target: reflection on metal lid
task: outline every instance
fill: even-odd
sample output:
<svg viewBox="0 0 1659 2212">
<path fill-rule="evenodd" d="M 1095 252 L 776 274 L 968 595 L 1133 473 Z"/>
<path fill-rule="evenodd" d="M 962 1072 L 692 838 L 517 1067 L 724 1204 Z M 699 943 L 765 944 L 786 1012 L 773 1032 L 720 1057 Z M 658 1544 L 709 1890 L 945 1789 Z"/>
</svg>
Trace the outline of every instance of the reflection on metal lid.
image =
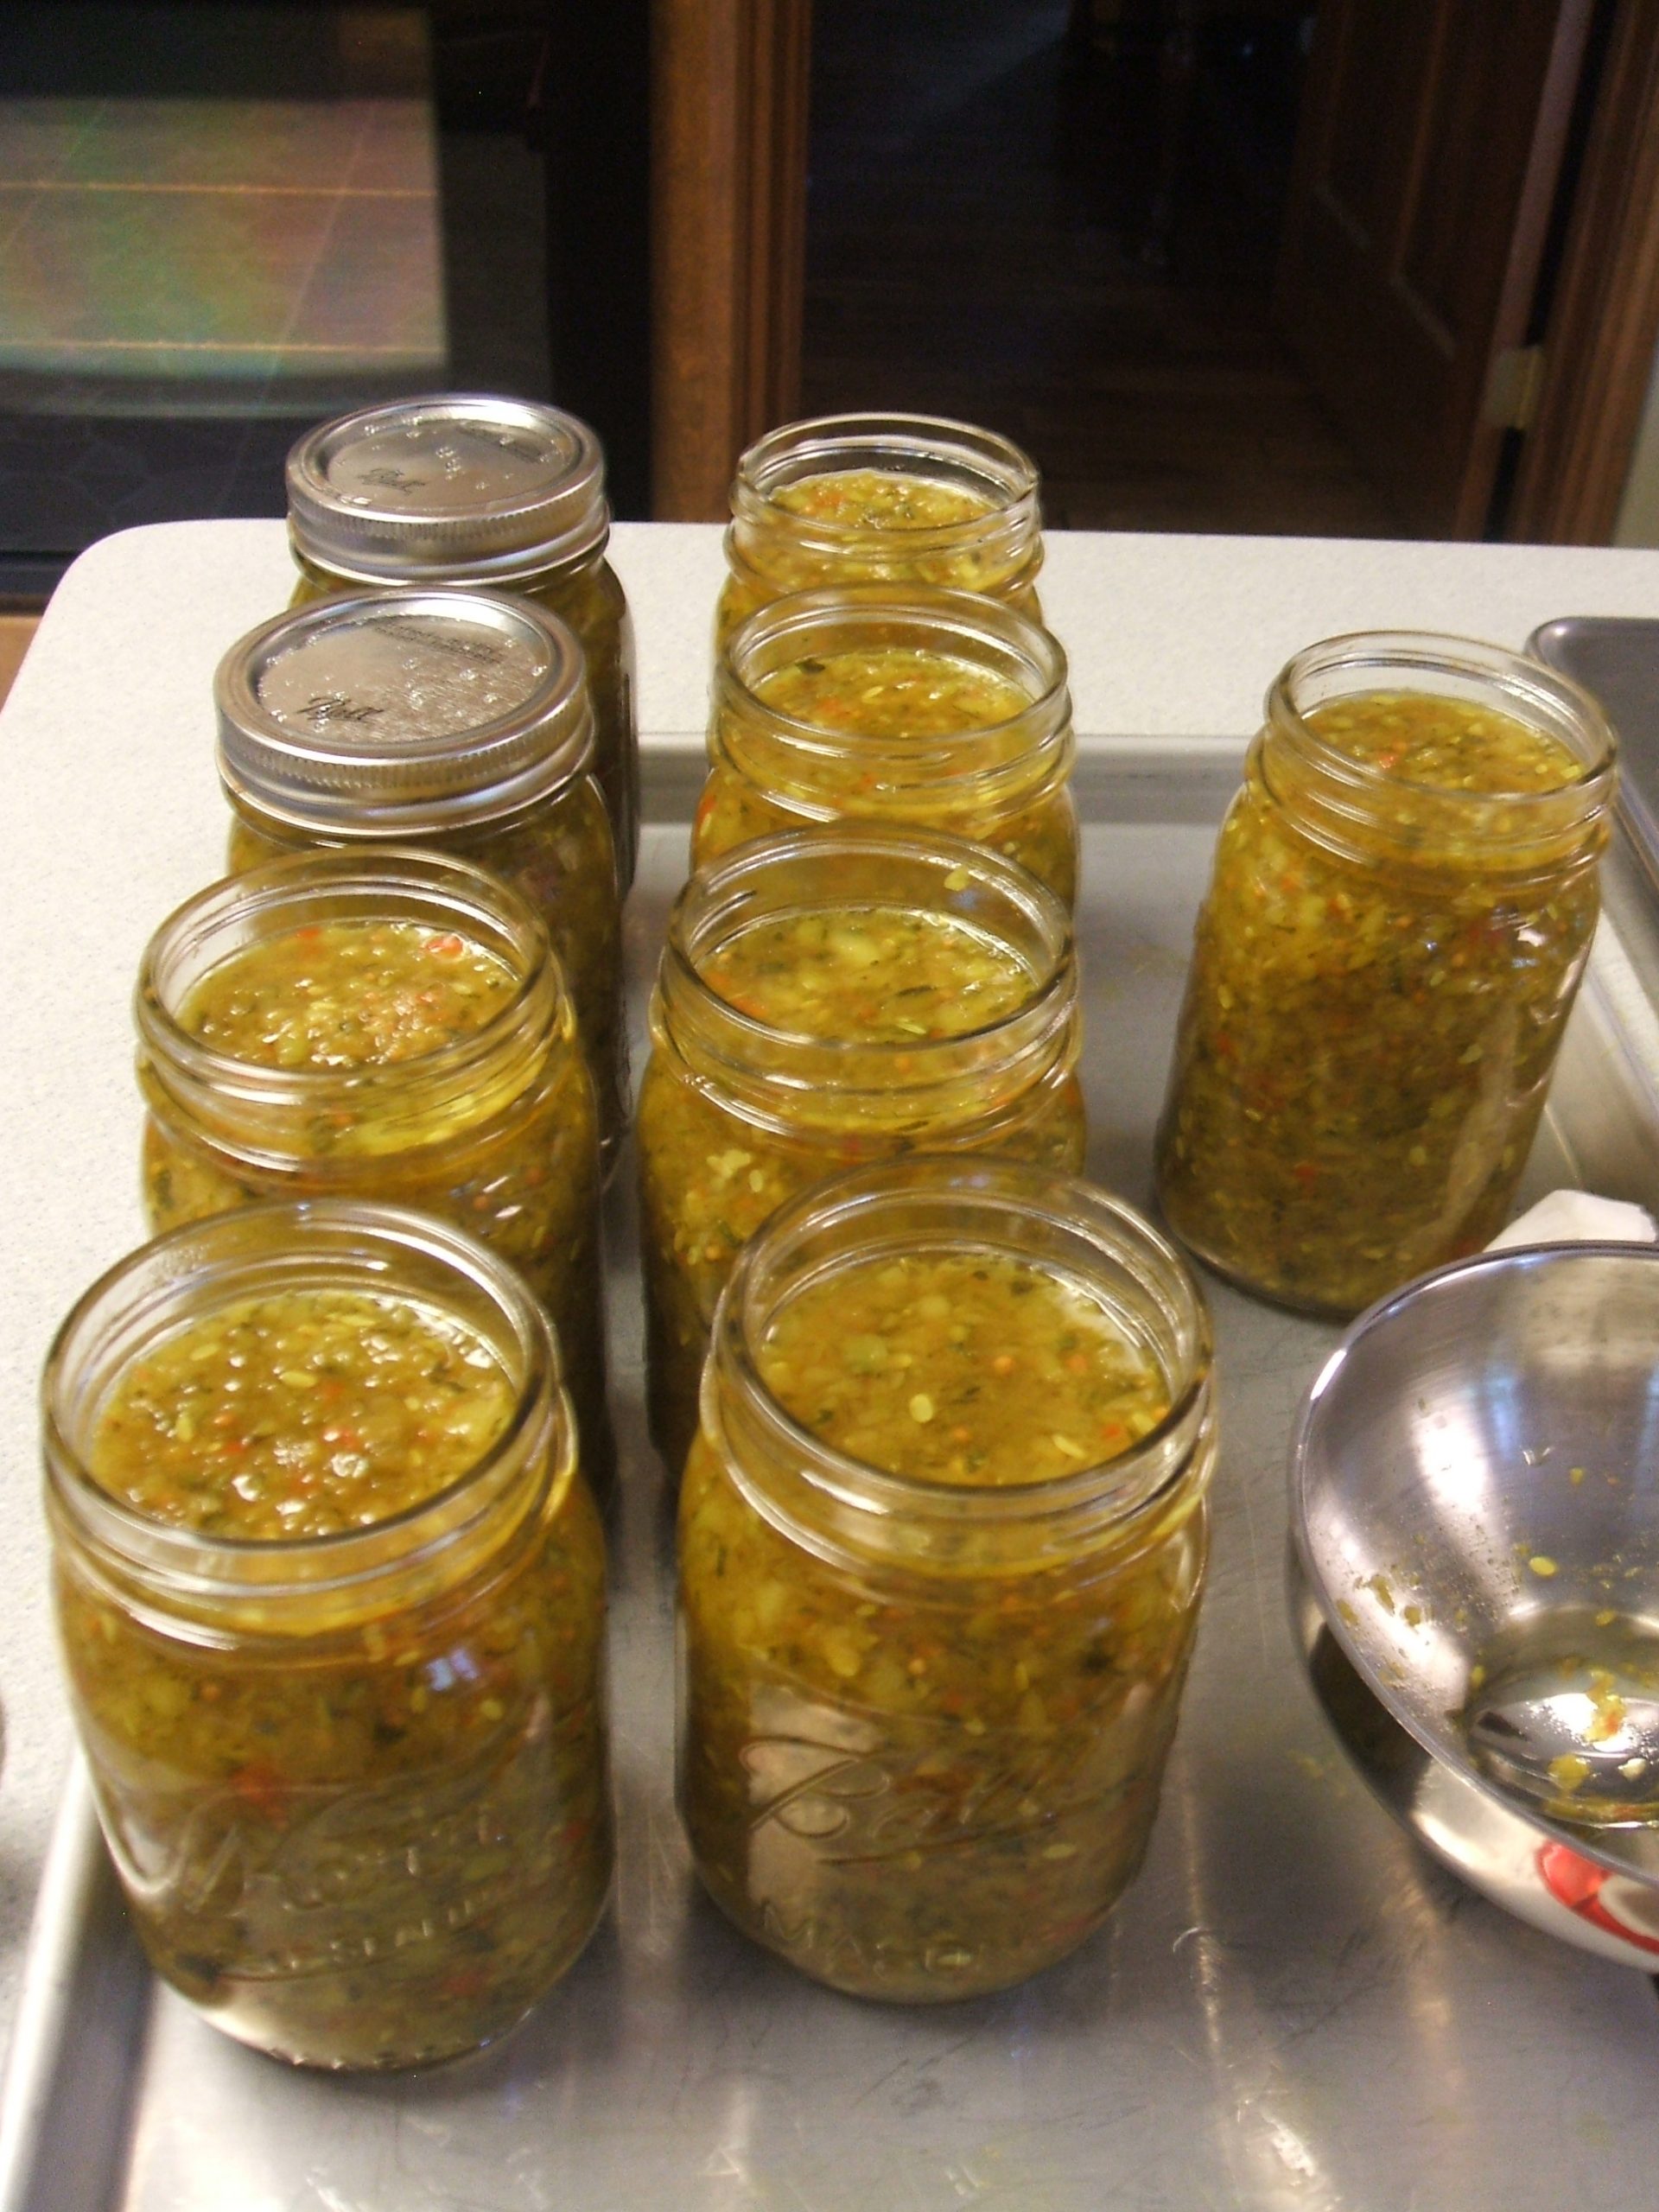
<svg viewBox="0 0 1659 2212">
<path fill-rule="evenodd" d="M 407 400 L 365 409 L 318 427 L 296 442 L 286 466 L 289 520 L 296 548 L 305 556 L 347 575 L 385 582 L 524 576 L 602 547 L 609 532 L 602 451 L 588 426 L 554 408 L 527 401 L 460 394 Z"/>
<path fill-rule="evenodd" d="M 582 648 L 557 619 L 523 602 L 458 590 L 371 594 L 322 602 L 280 616 L 241 639 L 222 660 L 215 681 L 221 774 L 232 796 L 324 835 L 404 836 L 515 810 L 586 771 L 592 753 L 593 726 Z"/>
</svg>

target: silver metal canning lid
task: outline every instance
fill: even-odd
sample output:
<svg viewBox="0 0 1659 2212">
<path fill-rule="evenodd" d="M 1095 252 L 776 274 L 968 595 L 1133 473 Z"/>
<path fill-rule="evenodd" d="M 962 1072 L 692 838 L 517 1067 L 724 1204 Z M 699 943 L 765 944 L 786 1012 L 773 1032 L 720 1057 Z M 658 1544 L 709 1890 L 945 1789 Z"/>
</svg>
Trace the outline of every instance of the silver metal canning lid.
<svg viewBox="0 0 1659 2212">
<path fill-rule="evenodd" d="M 289 526 L 296 550 L 326 568 L 365 582 L 506 579 L 572 561 L 604 546 L 609 530 L 602 450 L 594 432 L 577 418 L 538 403 L 478 395 L 438 395 L 366 407 L 305 433 L 291 449 L 285 466 Z"/>
<path fill-rule="evenodd" d="M 221 660 L 215 678 L 220 773 L 228 792 L 288 823 L 317 831 L 402 836 L 501 816 L 550 794 L 589 766 L 594 735 L 583 656 L 577 640 L 558 619 L 522 601 L 457 589 L 373 593 L 322 601 L 283 614 L 246 635 Z"/>
</svg>

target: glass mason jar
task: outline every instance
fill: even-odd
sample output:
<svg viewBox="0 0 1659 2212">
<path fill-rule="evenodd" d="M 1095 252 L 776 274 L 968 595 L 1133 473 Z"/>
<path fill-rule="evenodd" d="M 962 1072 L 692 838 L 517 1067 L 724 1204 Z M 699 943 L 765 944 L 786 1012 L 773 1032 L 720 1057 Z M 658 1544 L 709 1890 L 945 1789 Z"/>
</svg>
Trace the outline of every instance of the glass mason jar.
<svg viewBox="0 0 1659 2212">
<path fill-rule="evenodd" d="M 566 623 L 582 644 L 595 716 L 595 772 L 610 813 L 623 890 L 633 880 L 638 833 L 639 769 L 632 633 L 624 592 L 606 556 L 610 525 L 601 448 L 588 425 L 550 406 L 519 399 L 474 395 L 440 395 L 383 403 L 326 423 L 302 436 L 289 454 L 286 473 L 289 536 L 301 576 L 296 602 L 370 588 L 463 585 L 530 599 Z"/>
<path fill-rule="evenodd" d="M 580 646 L 565 625 L 526 604 L 469 592 L 407 592 L 337 599 L 285 613 L 242 638 L 220 661 L 215 681 L 220 779 L 233 815 L 228 866 L 238 872 L 287 854 L 334 846 L 372 852 L 386 842 L 435 848 L 493 870 L 522 892 L 543 918 L 570 992 L 600 1111 L 602 1155 L 609 1166 L 626 1128 L 627 1093 L 620 910 L 614 846 L 602 797 L 592 775 L 593 720 Z"/>
<path fill-rule="evenodd" d="M 1077 968 L 1069 917 L 1055 896 L 1015 865 L 961 841 L 844 826 L 757 841 L 688 882 L 671 912 L 650 1016 L 652 1050 L 643 1079 L 636 1126 L 646 1325 L 646 1396 L 652 1437 L 677 1478 L 696 1427 L 699 1382 L 716 1302 L 741 1248 L 783 1199 L 842 1167 L 908 1151 L 1002 1154 L 1067 1171 L 1081 1168 L 1086 1147 L 1085 1112 L 1077 1068 L 1080 1041 Z M 1012 978 L 995 1019 L 914 1034 L 865 999 L 862 946 L 815 1010 L 794 1015 L 776 994 L 789 986 L 787 944 L 771 1006 L 721 980 L 733 950 L 798 929 L 821 932 L 848 918 L 868 931 L 924 931 L 944 941 L 938 987 L 950 995 L 953 933 L 960 932 L 966 958 L 995 957 Z"/>
<path fill-rule="evenodd" d="M 1075 904 L 1080 834 L 1070 783 L 1076 752 L 1065 652 L 1052 635 L 1019 613 L 968 594 L 918 590 L 899 598 L 880 586 L 801 593 L 771 603 L 734 632 L 715 662 L 709 741 L 710 771 L 693 822 L 692 865 L 702 866 L 750 838 L 833 819 L 887 821 L 969 838 L 1020 862 L 1071 906 Z"/>
<path fill-rule="evenodd" d="M 1599 913 L 1597 870 L 1616 780 L 1612 734 L 1590 696 L 1538 664 L 1492 645 L 1425 634 L 1374 632 L 1324 641 L 1294 658 L 1271 689 L 1242 788 L 1222 828 L 1211 888 L 1201 912 L 1157 1151 L 1158 1188 L 1166 1220 L 1190 1249 L 1243 1287 L 1301 1310 L 1348 1316 L 1414 1275 L 1484 1245 L 1507 1217 Z"/>
<path fill-rule="evenodd" d="M 467 2052 L 504 2033 L 575 1960 L 604 1908 L 613 1865 L 603 1681 L 604 1549 L 545 1321 L 513 1274 L 468 1236 L 402 1210 L 322 1202 L 247 1209 L 172 1233 L 127 1258 L 86 1293 L 58 1333 L 44 1376 L 44 1454 L 56 1610 L 71 1697 L 105 1833 L 137 1930 L 157 1972 L 223 2031 L 294 2063 L 332 2068 L 398 2068 Z M 260 1300 L 268 1313 L 301 1287 L 433 1314 L 503 1370 L 513 1412 L 494 1444 L 451 1485 L 389 1517 L 324 1535 L 230 1537 L 143 1511 L 94 1478 L 100 1429 L 118 1386 L 168 1340 Z M 203 1477 L 222 1446 L 200 1444 Z"/>
<path fill-rule="evenodd" d="M 415 1206 L 461 1224 L 517 1267 L 551 1314 L 581 1430 L 583 1465 L 603 1491 L 613 1479 L 613 1451 L 606 1398 L 598 1150 L 592 1087 L 576 1037 L 574 1012 L 538 917 L 509 886 L 472 865 L 432 853 L 388 848 L 371 854 L 322 853 L 276 861 L 207 887 L 164 921 L 146 948 L 136 995 L 139 1080 L 147 1110 L 143 1147 L 143 1191 L 150 1226 L 157 1231 L 258 1199 L 353 1197 Z M 332 924 L 398 924 L 478 945 L 505 966 L 518 984 L 512 997 L 479 1027 L 409 1056 L 335 1066 L 265 1064 L 206 1044 L 185 1021 L 192 994 L 220 963 Z"/>
<path fill-rule="evenodd" d="M 1201 1294 L 1176 1253 L 1129 1209 L 1092 1186 L 1014 1164 L 919 1159 L 847 1174 L 790 1203 L 747 1248 L 721 1302 L 680 1510 L 680 1801 L 697 1872 L 715 1900 L 742 1930 L 813 1977 L 855 1994 L 914 2002 L 967 1997 L 1014 1984 L 1066 1955 L 1096 1928 L 1138 1870 L 1150 1832 L 1196 1624 L 1207 1548 L 1206 1491 L 1216 1453 L 1209 1324 Z M 976 1484 L 850 1455 L 794 1414 L 770 1385 L 769 1340 L 795 1300 L 812 1295 L 826 1373 L 860 1363 L 867 1339 L 840 1335 L 833 1307 L 867 1306 L 860 1279 L 936 1269 L 943 1259 L 979 1284 L 1046 1276 L 1144 1362 L 1163 1408 L 1112 1457 L 1092 1462 L 1084 1445 L 1064 1471 Z M 1052 1387 L 1009 1358 L 993 1414 L 1014 1456 L 1055 1421 Z M 978 1353 L 972 1300 L 932 1298 L 959 1313 L 964 1354 Z"/>
<path fill-rule="evenodd" d="M 908 414 L 849 414 L 788 424 L 769 433 L 741 455 L 731 491 L 732 520 L 724 542 L 729 572 L 717 607 L 716 646 L 752 613 L 774 598 L 817 586 L 864 582 L 954 588 L 987 594 L 1040 618 L 1034 586 L 1043 559 L 1039 472 L 1024 451 L 995 432 L 950 420 Z"/>
</svg>

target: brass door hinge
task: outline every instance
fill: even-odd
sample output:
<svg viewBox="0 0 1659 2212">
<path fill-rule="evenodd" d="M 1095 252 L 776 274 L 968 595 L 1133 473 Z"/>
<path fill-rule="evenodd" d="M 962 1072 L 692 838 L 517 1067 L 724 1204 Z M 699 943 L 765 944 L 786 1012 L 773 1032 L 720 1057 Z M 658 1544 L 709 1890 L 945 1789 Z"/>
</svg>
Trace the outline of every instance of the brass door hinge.
<svg viewBox="0 0 1659 2212">
<path fill-rule="evenodd" d="M 1544 349 L 1540 344 L 1503 349 L 1493 357 L 1488 377 L 1483 410 L 1484 419 L 1491 427 L 1524 430 L 1530 426 L 1535 412 L 1544 373 Z"/>
</svg>

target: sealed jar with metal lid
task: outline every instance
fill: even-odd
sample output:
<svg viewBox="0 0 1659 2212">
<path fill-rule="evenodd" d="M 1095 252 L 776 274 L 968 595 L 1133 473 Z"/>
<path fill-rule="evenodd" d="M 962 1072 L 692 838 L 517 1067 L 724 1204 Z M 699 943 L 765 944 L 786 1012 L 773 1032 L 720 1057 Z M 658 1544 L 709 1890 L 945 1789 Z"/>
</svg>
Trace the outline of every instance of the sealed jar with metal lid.
<svg viewBox="0 0 1659 2212">
<path fill-rule="evenodd" d="M 413 591 L 334 599 L 280 616 L 245 636 L 221 660 L 215 680 L 220 778 L 233 812 L 229 866 L 240 870 L 287 853 L 328 846 L 367 849 L 389 842 L 434 847 L 492 869 L 520 889 L 542 917 L 569 988 L 599 1105 L 602 1144 L 608 1160 L 626 1126 L 626 1081 L 619 895 L 613 842 L 603 800 L 592 775 L 593 720 L 580 646 L 567 626 L 529 603 L 463 591 Z"/>
<path fill-rule="evenodd" d="M 1525 1163 L 1599 911 L 1597 870 L 1616 780 L 1612 734 L 1589 695 L 1525 657 L 1455 637 L 1381 632 L 1326 640 L 1294 658 L 1272 687 L 1242 789 L 1224 824 L 1196 943 L 1158 1148 L 1158 1185 L 1166 1219 L 1193 1251 L 1244 1287 L 1305 1310 L 1348 1315 L 1416 1274 L 1483 1246 L 1503 1222 Z"/>
<path fill-rule="evenodd" d="M 859 1995 L 913 2002 L 963 1998 L 1008 1986 L 1065 1956 L 1096 1928 L 1136 1872 L 1147 1843 L 1196 1627 L 1216 1438 L 1208 1318 L 1198 1290 L 1174 1250 L 1130 1210 L 1090 1185 L 1010 1163 L 918 1159 L 843 1176 L 793 1200 L 747 1246 L 721 1303 L 680 1510 L 680 1801 L 697 1871 L 713 1898 L 744 1931 L 817 1980 Z"/>
<path fill-rule="evenodd" d="M 624 592 L 606 556 L 610 525 L 601 449 L 591 429 L 573 416 L 540 403 L 480 395 L 438 395 L 370 406 L 320 426 L 299 439 L 287 459 L 289 536 L 302 575 L 297 601 L 371 587 L 463 585 L 529 597 L 569 625 L 586 652 L 596 726 L 595 771 L 610 812 L 624 889 L 632 880 L 637 841 L 639 774 L 632 637 Z"/>
<path fill-rule="evenodd" d="M 1054 895 L 1016 866 L 958 841 L 851 826 L 799 832 L 753 843 L 689 881 L 672 911 L 651 1014 L 652 1051 L 642 1085 L 637 1126 L 646 1317 L 646 1397 L 653 1439 L 676 1476 L 696 1430 L 699 1380 L 715 1303 L 740 1249 L 783 1198 L 847 1165 L 908 1151 L 1001 1153 L 1067 1170 L 1082 1166 L 1087 1139 L 1077 1068 L 1079 1043 L 1077 969 L 1068 914 Z"/>
<path fill-rule="evenodd" d="M 414 1205 L 459 1224 L 518 1268 L 555 1320 L 589 1476 L 607 1484 L 613 1462 L 606 1396 L 598 1146 L 592 1090 L 569 998 L 540 920 L 516 891 L 480 868 L 436 854 L 393 848 L 371 853 L 321 853 L 275 861 L 211 887 L 174 912 L 146 948 L 136 996 L 139 1080 L 148 1110 L 142 1162 L 149 1224 L 157 1231 L 257 1199 L 322 1196 L 359 1198 Z"/>
<path fill-rule="evenodd" d="M 1039 471 L 1025 452 L 996 433 L 951 420 L 906 414 L 851 414 L 794 423 L 770 432 L 741 455 L 731 492 L 732 521 L 724 540 L 729 574 L 720 597 L 716 624 L 717 645 L 759 607 L 779 596 L 821 585 L 874 581 L 900 587 L 941 586 L 985 594 L 1039 616 L 1033 586 L 1043 560 Z"/>
<path fill-rule="evenodd" d="M 603 1686 L 604 1550 L 545 1320 L 512 1270 L 466 1236 L 400 1209 L 321 1203 L 247 1209 L 174 1232 L 124 1261 L 87 1292 L 59 1332 L 44 1374 L 44 1449 L 58 1621 L 74 1711 L 104 1828 L 136 1927 L 157 1971 L 226 2032 L 294 2063 L 331 2068 L 400 2068 L 467 2052 L 505 2032 L 577 1957 L 605 1904 L 612 1863 Z"/>
<path fill-rule="evenodd" d="M 710 771 L 693 823 L 692 863 L 702 866 L 747 840 L 815 822 L 849 819 L 898 823 L 973 839 L 1021 863 L 1071 905 L 1076 901 L 1079 837 L 1071 779 L 1076 753 L 1065 652 L 1051 633 L 1017 611 L 966 593 L 861 586 L 798 594 L 771 602 L 735 631 L 715 661 L 709 740 Z"/>
</svg>

